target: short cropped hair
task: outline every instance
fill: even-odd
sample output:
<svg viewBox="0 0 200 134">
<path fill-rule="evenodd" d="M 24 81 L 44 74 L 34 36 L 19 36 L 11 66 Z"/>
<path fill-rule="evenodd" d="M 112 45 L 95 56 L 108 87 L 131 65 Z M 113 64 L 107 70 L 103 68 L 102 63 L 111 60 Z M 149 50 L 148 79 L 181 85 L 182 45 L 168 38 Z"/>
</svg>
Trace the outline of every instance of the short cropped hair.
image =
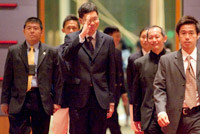
<svg viewBox="0 0 200 134">
<path fill-rule="evenodd" d="M 65 18 L 65 19 L 63 23 L 63 28 L 64 28 L 67 21 L 73 20 L 77 22 L 79 30 L 80 28 L 80 24 L 78 19 L 75 15 L 71 14 L 69 15 Z"/>
<path fill-rule="evenodd" d="M 150 29 L 157 27 L 157 28 L 161 29 L 161 33 L 164 38 L 166 35 L 165 30 L 161 27 L 157 25 L 152 25 L 154 26 L 149 27 L 147 33 L 147 37 L 148 39 L 148 34 Z"/>
<path fill-rule="evenodd" d="M 109 26 L 105 28 L 103 32 L 109 35 L 111 35 L 115 32 L 120 32 L 118 28 L 114 26 Z"/>
<path fill-rule="evenodd" d="M 150 27 L 146 27 L 142 29 L 139 34 L 139 37 L 141 37 L 142 32 L 148 30 L 149 28 Z"/>
<path fill-rule="evenodd" d="M 24 28 L 25 29 L 27 23 L 31 22 L 33 23 L 37 23 L 41 26 L 40 27 L 42 31 L 43 29 L 42 23 L 40 19 L 36 17 L 30 17 L 25 21 Z"/>
<path fill-rule="evenodd" d="M 91 13 L 89 12 L 95 11 L 97 14 L 98 16 L 98 11 L 96 5 L 94 3 L 90 2 L 85 2 L 87 3 L 82 4 L 80 8 L 78 9 L 78 13 L 80 18 L 83 18 L 84 14 Z"/>
<path fill-rule="evenodd" d="M 181 17 L 181 18 L 178 22 L 176 26 L 176 32 L 179 36 L 179 32 L 182 25 L 189 24 L 194 24 L 195 25 L 197 34 L 200 32 L 200 28 L 198 20 L 196 19 L 192 16 L 185 16 Z"/>
</svg>

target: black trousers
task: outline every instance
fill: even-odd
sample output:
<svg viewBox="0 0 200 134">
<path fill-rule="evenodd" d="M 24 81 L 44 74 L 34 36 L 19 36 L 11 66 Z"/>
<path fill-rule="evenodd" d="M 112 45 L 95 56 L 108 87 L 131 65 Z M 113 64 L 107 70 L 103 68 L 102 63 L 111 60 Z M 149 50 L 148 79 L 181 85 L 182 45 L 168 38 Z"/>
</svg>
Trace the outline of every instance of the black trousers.
<svg viewBox="0 0 200 134">
<path fill-rule="evenodd" d="M 200 134 L 200 111 L 190 114 L 186 115 L 184 115 L 182 113 L 178 128 L 177 133 L 178 134 Z"/>
<path fill-rule="evenodd" d="M 118 116 L 117 109 L 118 104 L 114 106 L 116 107 L 115 108 L 113 114 L 111 118 L 107 119 L 106 126 L 106 130 L 105 128 L 104 134 L 106 134 L 106 131 L 109 127 L 111 134 L 121 134 L 120 127 L 118 120 Z"/>
<path fill-rule="evenodd" d="M 48 134 L 49 130 L 50 116 L 46 114 L 43 108 L 42 103 L 40 97 L 39 91 L 37 88 L 32 91 L 27 92 L 26 98 L 23 106 L 21 111 L 19 113 L 15 114 L 9 114 L 9 120 L 10 126 L 9 133 L 12 134 L 30 134 L 31 129 L 32 127 L 32 133 L 35 134 Z"/>
<path fill-rule="evenodd" d="M 103 134 L 103 132 L 105 128 L 106 122 L 107 110 L 101 108 L 100 105 L 99 105 L 95 95 L 94 90 L 92 87 L 91 90 L 90 96 L 88 102 L 85 107 L 81 108 L 77 108 L 71 107 L 69 108 L 70 122 L 70 134 Z"/>
</svg>

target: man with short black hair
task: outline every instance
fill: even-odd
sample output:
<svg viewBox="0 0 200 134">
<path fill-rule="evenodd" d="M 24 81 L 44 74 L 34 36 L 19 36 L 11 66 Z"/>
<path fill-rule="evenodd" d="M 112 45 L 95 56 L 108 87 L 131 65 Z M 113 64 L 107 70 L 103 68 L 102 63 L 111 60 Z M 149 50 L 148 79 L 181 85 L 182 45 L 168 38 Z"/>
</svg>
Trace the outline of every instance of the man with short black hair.
<svg viewBox="0 0 200 134">
<path fill-rule="evenodd" d="M 113 39 L 109 36 L 97 30 L 99 26 L 99 19 L 97 7 L 94 3 L 88 2 L 83 4 L 82 4 L 78 11 L 79 15 L 79 20 L 83 27 L 81 31 L 75 32 L 71 34 L 66 35 L 64 47 L 62 54 L 63 58 L 69 63 L 69 76 L 66 82 L 66 86 L 68 91 L 68 96 L 66 102 L 69 106 L 70 121 L 70 134 L 102 134 L 106 123 L 106 118 L 110 118 L 114 110 L 114 98 L 113 94 L 115 90 L 115 68 L 114 51 L 115 51 Z"/>
<path fill-rule="evenodd" d="M 158 122 L 162 129 L 164 133 L 169 134 L 200 134 L 200 101 L 199 97 L 200 93 L 200 89 L 199 85 L 200 81 L 200 51 L 198 47 L 196 47 L 197 43 L 199 37 L 198 36 L 200 32 L 199 26 L 199 22 L 194 17 L 190 16 L 183 16 L 178 22 L 176 26 L 176 32 L 179 38 L 181 46 L 179 50 L 169 54 L 161 57 L 157 73 L 155 77 L 154 84 L 154 92 L 155 104 L 158 118 Z"/>
<path fill-rule="evenodd" d="M 164 48 L 164 43 L 166 42 L 167 38 L 166 34 L 162 28 L 156 25 L 155 26 L 151 26 L 147 31 L 147 39 L 151 49 L 150 53 L 145 55 L 145 56 L 139 58 L 134 61 L 134 77 L 131 85 L 129 85 L 132 94 L 130 96 L 132 97 L 133 111 L 133 118 L 134 122 L 137 132 L 145 131 L 143 132 L 146 134 L 161 134 L 162 132 L 160 127 L 157 122 L 157 117 L 156 115 L 154 102 L 153 95 L 153 81 L 158 67 L 158 63 L 162 55 L 166 54 L 166 50 Z"/>
<path fill-rule="evenodd" d="M 111 133 L 112 134 L 121 134 L 120 126 L 118 120 L 118 116 L 117 109 L 119 102 L 120 97 L 122 97 L 123 104 L 124 106 L 128 104 L 128 99 L 124 83 L 124 74 L 123 70 L 122 55 L 121 50 L 118 50 L 116 47 L 119 45 L 121 38 L 120 32 L 118 28 L 113 26 L 109 26 L 104 29 L 104 33 L 108 34 L 108 35 L 112 36 L 115 44 L 115 60 L 116 73 L 115 94 L 114 93 L 115 101 L 115 107 L 114 112 L 112 116 L 112 117 L 107 120 L 107 123 L 105 131 L 106 134 L 106 129 L 109 128 Z"/>
<path fill-rule="evenodd" d="M 71 14 L 67 16 L 64 21 L 63 24 L 62 32 L 66 34 L 67 34 L 81 30 L 80 29 L 80 24 L 78 19 L 75 15 Z"/>
<path fill-rule="evenodd" d="M 23 31 L 26 41 L 22 44 L 9 47 L 5 67 L 4 76 L 2 89 L 1 102 L 1 109 L 3 113 L 8 114 L 10 126 L 9 130 L 10 134 L 29 134 L 32 127 L 32 134 L 48 134 L 49 130 L 50 116 L 54 112 L 60 108 L 60 104 L 59 100 L 62 88 L 61 82 L 57 51 L 54 49 L 40 42 L 40 39 L 43 33 L 42 22 L 37 17 L 31 17 L 26 20 Z"/>
</svg>

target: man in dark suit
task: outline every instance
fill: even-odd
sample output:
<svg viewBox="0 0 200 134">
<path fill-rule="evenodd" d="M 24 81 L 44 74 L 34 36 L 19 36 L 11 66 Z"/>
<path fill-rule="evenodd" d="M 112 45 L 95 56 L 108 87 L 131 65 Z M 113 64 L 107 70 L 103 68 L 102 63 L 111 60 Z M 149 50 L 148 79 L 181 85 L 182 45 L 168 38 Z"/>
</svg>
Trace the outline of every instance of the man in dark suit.
<svg viewBox="0 0 200 134">
<path fill-rule="evenodd" d="M 169 134 L 200 134 L 200 105 L 199 107 L 200 102 L 199 97 L 200 93 L 200 89 L 199 85 L 200 81 L 200 50 L 196 46 L 198 38 L 198 35 L 200 31 L 199 27 L 199 23 L 194 17 L 190 16 L 183 16 L 179 21 L 176 26 L 176 32 L 178 35 L 181 46 L 181 49 L 165 56 L 161 57 L 157 73 L 155 77 L 154 84 L 154 96 L 155 100 L 156 110 L 158 114 L 158 122 L 162 129 L 164 133 Z M 191 95 L 195 95 L 192 98 Z"/>
<path fill-rule="evenodd" d="M 33 134 L 48 134 L 49 130 L 50 115 L 60 107 L 58 104 L 61 91 L 61 86 L 59 74 L 58 57 L 56 50 L 40 42 L 41 35 L 43 34 L 42 25 L 41 21 L 35 17 L 31 17 L 26 20 L 24 27 L 24 34 L 26 41 L 21 45 L 12 46 L 8 49 L 8 53 L 6 61 L 5 68 L 3 83 L 1 101 L 1 109 L 5 114 L 9 114 L 10 130 L 9 129 L 10 134 L 29 134 L 32 127 Z"/>
<path fill-rule="evenodd" d="M 137 131 L 144 131 L 145 134 L 162 134 L 161 129 L 157 122 L 157 118 L 155 111 L 153 96 L 153 81 L 157 70 L 158 64 L 160 57 L 166 53 L 165 49 L 164 48 L 164 42 L 166 42 L 167 38 L 164 31 L 161 27 L 157 26 L 153 26 L 148 29 L 147 34 L 147 38 L 151 49 L 150 53 L 142 57 L 135 60 L 134 65 L 135 69 L 134 70 L 134 74 L 135 74 L 133 82 L 131 86 L 133 103 L 133 118 Z"/>
<path fill-rule="evenodd" d="M 106 129 L 109 128 L 111 133 L 112 134 L 121 134 L 120 126 L 118 120 L 118 116 L 117 109 L 119 102 L 120 97 L 122 97 L 122 100 L 125 106 L 126 105 L 128 104 L 128 99 L 124 83 L 124 75 L 122 61 L 122 55 L 120 50 L 116 48 L 115 47 L 115 58 L 116 76 L 115 91 L 114 95 L 115 99 L 115 107 L 114 112 L 112 116 L 112 117 L 107 120 L 107 123 L 105 131 L 106 134 Z M 113 37 L 114 42 L 116 47 L 119 45 L 121 38 L 120 32 L 118 28 L 113 26 L 109 26 L 104 29 L 104 33 L 105 33 Z"/>
<path fill-rule="evenodd" d="M 130 95 L 133 95 L 131 88 L 133 83 L 134 75 L 135 77 L 134 71 L 135 67 L 134 66 L 134 61 L 139 58 L 149 53 L 150 49 L 151 49 L 149 44 L 147 40 L 147 35 L 148 27 L 145 28 L 144 28 L 140 31 L 139 38 L 139 43 L 141 47 L 141 50 L 140 50 L 129 56 L 128 60 L 127 73 L 127 82 L 129 91 L 130 99 L 129 97 L 130 109 L 131 125 L 132 130 L 134 130 L 136 134 L 139 134 L 143 132 L 136 132 L 138 131 L 134 128 L 136 128 L 133 121 L 133 107 L 132 96 Z"/>
<path fill-rule="evenodd" d="M 115 70 L 114 51 L 115 51 L 113 39 L 109 36 L 105 34 L 98 31 L 99 21 L 98 13 L 97 8 L 93 3 L 89 2 L 81 5 L 78 11 L 79 15 L 79 20 L 83 27 L 81 31 L 72 33 L 66 36 L 65 45 L 63 52 L 63 57 L 69 64 L 70 73 L 67 81 L 66 81 L 69 99 L 68 100 L 70 119 L 70 134 L 102 134 L 106 123 L 106 115 L 108 119 L 111 117 L 114 110 L 114 99 L 113 95 L 115 88 Z"/>
<path fill-rule="evenodd" d="M 62 133 L 66 134 L 68 132 L 69 120 L 69 110 L 68 106 L 64 105 L 62 105 L 62 108 L 58 110 L 58 111 L 54 113 L 53 117 L 52 128 L 52 132 L 56 134 L 60 134 Z M 62 73 L 63 91 L 62 98 L 64 102 L 67 95 L 68 94 L 66 85 L 65 84 L 65 80 L 69 79 L 68 78 L 69 68 L 67 61 L 65 61 L 62 57 L 62 53 L 63 49 L 65 46 L 65 44 L 63 44 L 58 47 L 59 55 L 60 64 Z M 71 14 L 67 16 L 64 21 L 63 24 L 62 32 L 66 35 L 80 30 L 80 24 L 78 19 L 75 15 Z"/>
</svg>

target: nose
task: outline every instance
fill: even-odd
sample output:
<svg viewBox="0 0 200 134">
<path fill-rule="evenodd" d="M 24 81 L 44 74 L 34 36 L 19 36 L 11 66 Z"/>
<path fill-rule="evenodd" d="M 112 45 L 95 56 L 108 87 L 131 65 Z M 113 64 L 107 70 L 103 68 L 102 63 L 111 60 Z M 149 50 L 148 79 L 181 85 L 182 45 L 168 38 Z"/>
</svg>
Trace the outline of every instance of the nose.
<svg viewBox="0 0 200 134">
<path fill-rule="evenodd" d="M 34 28 L 31 28 L 30 31 L 33 32 L 34 32 Z"/>
<path fill-rule="evenodd" d="M 186 34 L 186 39 L 189 39 L 189 34 Z"/>
<path fill-rule="evenodd" d="M 71 27 L 70 32 L 73 32 L 73 29 Z"/>
<path fill-rule="evenodd" d="M 156 38 L 154 36 L 153 41 L 156 41 Z"/>
</svg>

